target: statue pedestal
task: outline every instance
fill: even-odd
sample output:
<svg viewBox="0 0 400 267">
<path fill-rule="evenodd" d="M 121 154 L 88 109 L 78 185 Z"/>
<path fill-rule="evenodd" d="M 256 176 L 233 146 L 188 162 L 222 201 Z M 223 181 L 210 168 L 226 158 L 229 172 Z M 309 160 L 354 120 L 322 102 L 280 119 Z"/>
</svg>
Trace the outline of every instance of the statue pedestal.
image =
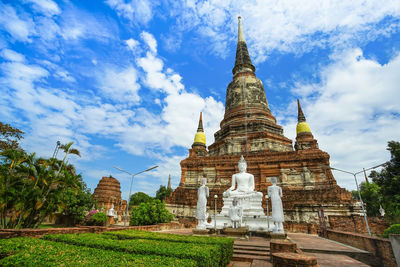
<svg viewBox="0 0 400 267">
<path fill-rule="evenodd" d="M 240 225 L 242 227 L 247 227 L 251 231 L 255 231 L 259 230 L 264 231 L 268 231 L 273 230 L 268 228 L 268 219 L 263 210 L 262 205 L 262 195 L 255 192 L 254 193 L 247 195 L 242 196 L 238 195 L 235 196 L 239 201 L 238 205 L 242 207 L 243 211 L 242 214 L 242 221 Z M 229 210 L 233 200 L 233 195 L 228 197 L 224 197 L 223 200 L 224 205 L 220 213 L 216 215 L 216 227 L 219 229 L 225 229 L 232 226 L 232 224 L 229 215 Z M 213 228 L 214 224 L 214 218 L 212 215 L 213 220 L 210 224 Z M 270 222 L 269 226 L 273 226 L 273 222 Z"/>
<path fill-rule="evenodd" d="M 192 233 L 195 235 L 208 235 L 210 232 L 210 230 L 208 229 L 192 229 Z"/>
<path fill-rule="evenodd" d="M 247 236 L 248 231 L 248 227 L 233 228 L 229 227 L 223 230 L 226 235 L 234 237 L 246 238 Z"/>
</svg>

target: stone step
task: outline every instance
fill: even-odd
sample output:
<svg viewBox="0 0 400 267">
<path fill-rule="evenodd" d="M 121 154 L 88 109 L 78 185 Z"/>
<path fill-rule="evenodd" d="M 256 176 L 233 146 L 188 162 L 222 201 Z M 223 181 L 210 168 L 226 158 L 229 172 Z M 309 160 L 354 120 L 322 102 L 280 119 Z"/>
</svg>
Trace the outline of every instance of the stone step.
<svg viewBox="0 0 400 267">
<path fill-rule="evenodd" d="M 263 251 L 270 251 L 270 248 L 265 246 L 266 247 L 262 246 L 258 246 L 246 245 L 234 245 L 234 250 L 238 249 L 242 250 L 246 250 Z"/>
<path fill-rule="evenodd" d="M 268 251 L 262 251 L 248 250 L 234 249 L 233 253 L 235 254 L 256 255 L 265 256 L 269 256 L 270 254 L 270 252 Z"/>
<path fill-rule="evenodd" d="M 268 247 L 270 246 L 270 242 L 259 242 L 255 243 L 246 241 L 235 241 L 234 244 L 234 246 L 244 246 L 261 247 Z"/>
<path fill-rule="evenodd" d="M 243 261 L 252 262 L 254 260 L 270 261 L 270 257 L 269 256 L 261 255 L 254 255 L 242 254 L 238 254 L 234 253 L 232 257 L 232 261 Z"/>
</svg>

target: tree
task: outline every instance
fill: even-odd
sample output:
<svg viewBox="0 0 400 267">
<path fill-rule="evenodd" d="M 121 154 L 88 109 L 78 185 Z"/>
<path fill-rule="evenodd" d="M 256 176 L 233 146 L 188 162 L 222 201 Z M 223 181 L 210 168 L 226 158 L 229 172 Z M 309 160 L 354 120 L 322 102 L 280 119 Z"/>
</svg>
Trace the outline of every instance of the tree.
<svg viewBox="0 0 400 267">
<path fill-rule="evenodd" d="M 1 228 L 37 228 L 47 216 L 55 212 L 76 215 L 75 219 L 78 221 L 86 208 L 90 209 L 93 202 L 80 175 L 77 175 L 73 165 L 65 164 L 65 156 L 63 161 L 53 158 L 49 159 L 37 158 L 35 153 L 29 154 L 22 150 L 14 149 L 7 149 L 0 152 L 0 224 Z M 70 146 L 67 150 L 71 153 Z"/>
<path fill-rule="evenodd" d="M 83 181 L 81 175 L 77 175 L 76 179 L 78 184 L 78 189 L 67 188 L 64 193 L 62 199 L 60 199 L 60 204 L 62 207 L 62 212 L 60 218 L 60 224 L 71 226 L 82 223 L 84 221 L 86 213 L 95 205 L 95 201 L 92 196 L 90 190 Z"/>
<path fill-rule="evenodd" d="M 150 200 L 152 201 L 142 203 L 138 206 L 133 208 L 131 211 L 130 226 L 145 225 L 152 225 L 160 223 L 164 223 L 168 222 L 172 220 L 174 216 L 170 213 L 168 211 L 165 207 L 165 203 L 157 199 Z"/>
<path fill-rule="evenodd" d="M 23 136 L 24 132 L 7 124 L 0 122 L 0 151 L 2 151 L 10 149 L 21 149 L 19 146 L 19 140 L 23 138 Z"/>
<path fill-rule="evenodd" d="M 129 206 L 136 206 L 142 203 L 151 201 L 152 199 L 153 201 L 153 197 L 150 196 L 142 192 L 138 192 L 131 195 L 130 202 Z"/>
<path fill-rule="evenodd" d="M 167 186 L 160 185 L 160 187 L 157 191 L 156 193 L 156 197 L 154 198 L 161 200 L 159 201 L 163 201 L 166 197 L 169 197 L 172 191 L 172 189 L 170 188 L 165 187 Z"/>
<path fill-rule="evenodd" d="M 380 187 L 375 183 L 370 183 L 362 182 L 360 186 L 360 192 L 363 202 L 366 203 L 366 207 L 367 215 L 370 216 L 378 216 L 380 215 L 379 210 L 381 203 L 381 198 Z M 357 195 L 357 199 L 359 199 L 358 196 L 358 192 Z"/>
<path fill-rule="evenodd" d="M 385 210 L 385 217 L 393 223 L 400 223 L 400 142 L 393 141 L 389 141 L 387 149 L 391 155 L 391 159 L 387 163 L 384 168 L 380 171 L 372 171 L 369 177 L 373 179 L 371 180 L 375 183 L 380 187 L 380 193 L 382 200 L 382 206 Z"/>
</svg>

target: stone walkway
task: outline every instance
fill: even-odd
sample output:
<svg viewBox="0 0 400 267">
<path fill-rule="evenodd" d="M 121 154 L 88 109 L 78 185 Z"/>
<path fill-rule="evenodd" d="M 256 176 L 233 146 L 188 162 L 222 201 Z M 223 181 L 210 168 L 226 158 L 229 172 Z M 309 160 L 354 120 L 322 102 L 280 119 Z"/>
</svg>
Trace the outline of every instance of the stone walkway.
<svg viewBox="0 0 400 267">
<path fill-rule="evenodd" d="M 371 256 L 369 252 L 365 251 L 340 243 L 314 235 L 299 233 L 288 233 L 288 237 L 294 242 L 297 243 L 298 248 L 299 248 L 307 255 L 311 255 L 317 258 L 318 265 L 322 267 L 337 266 L 339 267 L 342 266 L 350 267 L 355 266 L 371 266 L 362 262 L 362 261 L 367 262 L 369 257 Z"/>
<path fill-rule="evenodd" d="M 298 233 L 288 233 L 288 237 L 307 255 L 316 256 L 319 267 L 329 267 L 333 266 L 338 267 L 342 267 L 369 266 L 368 261 L 371 254 L 365 251 L 343 244 L 314 235 Z M 269 256 L 269 240 L 261 237 L 250 237 L 249 240 L 236 239 L 234 245 L 234 256 L 230 266 L 235 267 L 259 267 L 263 266 L 267 267 L 272 266 Z M 178 229 L 174 230 L 163 231 L 161 232 L 188 235 L 192 235 L 192 229 Z"/>
</svg>

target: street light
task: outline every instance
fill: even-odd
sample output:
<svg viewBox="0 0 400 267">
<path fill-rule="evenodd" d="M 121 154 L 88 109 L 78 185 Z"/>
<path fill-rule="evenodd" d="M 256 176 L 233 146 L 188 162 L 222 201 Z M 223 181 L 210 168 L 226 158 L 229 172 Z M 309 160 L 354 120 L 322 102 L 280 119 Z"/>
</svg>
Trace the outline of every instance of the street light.
<svg viewBox="0 0 400 267">
<path fill-rule="evenodd" d="M 362 200 L 356 175 L 369 170 L 375 169 L 382 166 L 387 164 L 387 162 L 375 166 L 367 169 L 364 169 L 361 171 L 354 173 L 347 171 L 339 169 L 332 167 L 328 167 L 329 169 L 338 171 L 350 174 L 354 176 L 355 181 L 357 188 L 358 193 L 362 208 L 367 229 L 369 235 L 371 236 L 370 228 L 369 228 L 366 211 L 365 210 L 363 200 Z"/>
<path fill-rule="evenodd" d="M 217 224 L 216 221 L 217 205 L 217 203 L 218 195 L 214 195 L 215 203 L 214 218 L 214 228 L 215 234 L 217 234 L 216 225 Z"/>
<path fill-rule="evenodd" d="M 140 172 L 133 174 L 132 174 L 129 172 L 119 168 L 120 167 L 115 166 L 113 167 L 122 172 L 128 173 L 127 174 L 131 175 L 131 181 L 129 195 L 127 203 L 125 218 L 124 222 L 124 226 L 128 225 L 127 224 L 127 220 L 129 209 L 130 200 L 132 187 L 133 181 L 133 177 L 137 175 L 154 169 L 158 167 L 159 166 L 155 166 Z"/>
</svg>

